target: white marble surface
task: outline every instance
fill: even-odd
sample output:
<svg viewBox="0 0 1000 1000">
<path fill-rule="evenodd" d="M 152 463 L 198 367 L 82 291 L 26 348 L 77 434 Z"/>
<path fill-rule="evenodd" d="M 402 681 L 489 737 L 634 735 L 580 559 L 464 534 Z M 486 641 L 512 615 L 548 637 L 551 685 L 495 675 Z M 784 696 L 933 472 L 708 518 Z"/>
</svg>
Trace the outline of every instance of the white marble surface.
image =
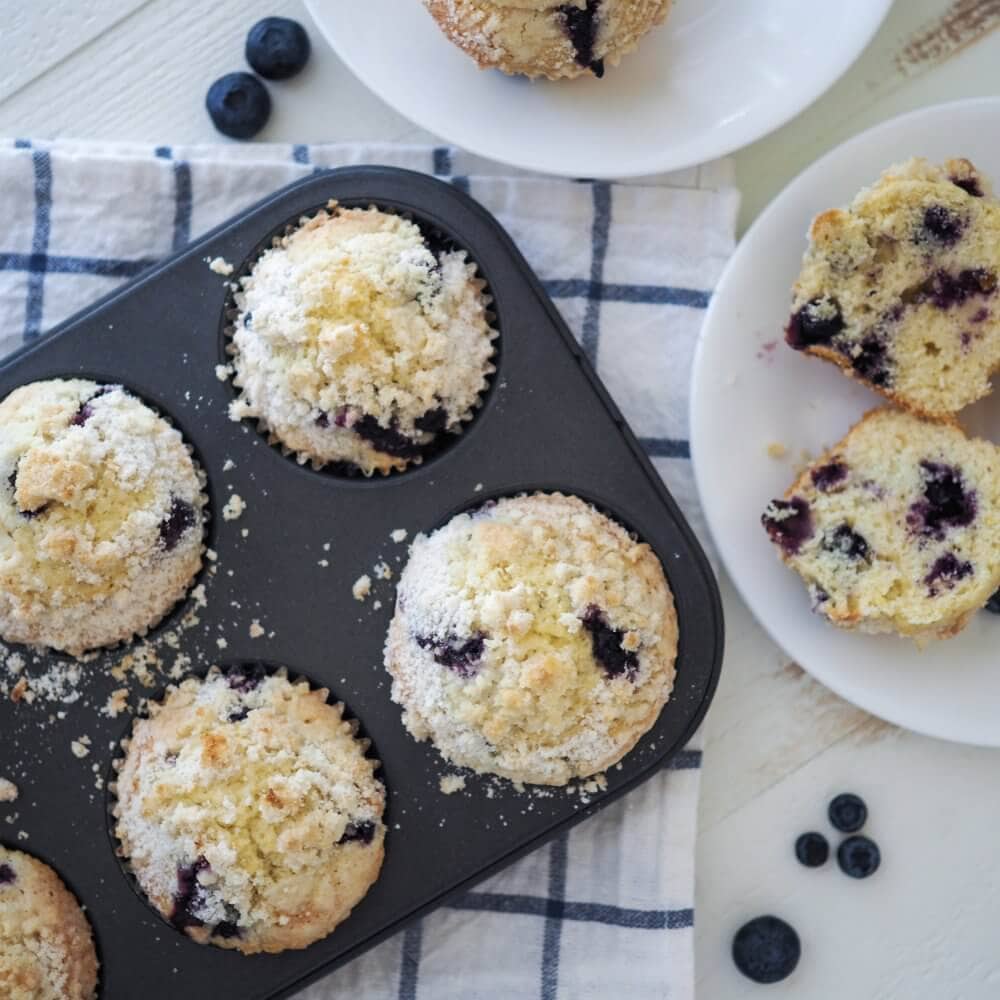
<svg viewBox="0 0 1000 1000">
<path fill-rule="evenodd" d="M 1000 849 L 1000 753 L 932 741 L 896 730 L 841 701 L 801 673 L 760 631 L 726 580 L 722 581 L 729 626 L 726 669 L 709 717 L 698 844 L 697 971 L 700 1000 L 733 1000 L 766 995 L 736 972 L 728 956 L 730 936 L 744 919 L 762 912 L 778 912 L 798 926 L 805 955 L 795 977 L 765 993 L 809 1000 L 994 1000 L 1000 996 Z M 310 23 L 299 0 L 53 0 L 29 4 L 0 0 L 0 134 L 172 142 L 212 141 L 217 138 L 203 110 L 204 91 L 218 74 L 241 67 L 244 32 L 259 17 L 280 12 Z M 802 167 L 846 136 L 905 109 L 964 96 L 1000 93 L 1000 33 L 986 30 L 1000 22 L 1000 5 L 986 0 L 899 0 L 870 48 L 836 86 L 795 121 L 736 155 L 737 176 L 745 195 L 741 227 Z M 262 139 L 305 142 L 345 139 L 419 141 L 432 139 L 366 92 L 314 32 L 314 58 L 302 77 L 275 87 L 276 112 Z M 883 848 L 883 869 L 867 883 L 852 883 L 831 866 L 808 872 L 795 863 L 790 846 L 800 830 L 825 828 L 825 804 L 839 790 L 857 790 L 871 808 L 870 830 Z M 906 45 L 923 36 L 927 59 L 906 58 Z M 933 31 L 935 19 L 951 11 L 951 31 Z"/>
</svg>

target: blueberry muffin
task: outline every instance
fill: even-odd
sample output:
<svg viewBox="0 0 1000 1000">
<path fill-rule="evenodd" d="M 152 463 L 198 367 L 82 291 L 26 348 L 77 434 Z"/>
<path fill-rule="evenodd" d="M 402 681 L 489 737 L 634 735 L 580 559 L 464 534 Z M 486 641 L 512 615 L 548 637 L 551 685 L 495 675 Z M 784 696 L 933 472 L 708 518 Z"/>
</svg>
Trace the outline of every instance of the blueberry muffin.
<svg viewBox="0 0 1000 1000">
<path fill-rule="evenodd" d="M 577 77 L 587 73 L 602 78 L 606 64 L 617 65 L 623 56 L 637 47 L 641 39 L 650 29 L 665 21 L 672 0 L 489 0 L 424 0 L 425 5 L 449 39 L 474 58 L 481 68 L 497 68 L 506 73 L 553 79 Z"/>
<path fill-rule="evenodd" d="M 243 391 L 230 410 L 234 419 L 253 417 L 300 460 L 369 474 L 404 469 L 442 435 L 456 432 L 470 419 L 491 374 L 494 332 L 487 321 L 484 286 L 464 253 L 427 238 L 414 222 L 373 209 L 344 209 L 331 202 L 328 209 L 305 221 L 259 258 L 236 296 L 239 312 L 233 338 L 235 382 Z"/>
<path fill-rule="evenodd" d="M 431 535 L 416 537 L 398 587 L 396 608 L 386 643 L 386 665 L 393 679 L 392 698 L 404 708 L 403 722 L 417 740 L 430 739 L 445 758 L 456 764 L 523 782 L 557 785 L 601 771 L 620 760 L 657 719 L 672 690 L 678 632 L 672 595 L 654 551 L 575 496 L 537 494 L 499 500 L 459 515 Z"/>
<path fill-rule="evenodd" d="M 329 934 L 364 896 L 378 876 L 383 858 L 384 789 L 374 774 L 378 764 L 364 756 L 368 743 L 356 738 L 357 725 L 343 719 L 342 706 L 326 704 L 327 690 L 311 690 L 306 682 L 291 683 L 284 671 L 270 674 L 256 665 L 222 671 L 213 667 L 205 679 L 190 679 L 170 689 L 163 703 L 152 707 L 150 718 L 137 720 L 115 783 L 116 834 L 134 874 L 154 907 L 176 928 L 197 941 L 250 954 L 304 948 Z"/>
<path fill-rule="evenodd" d="M 78 379 L 35 382 L 17 389 L 0 403 L 0 636 L 4 641 L 44 646 L 74 654 L 126 640 L 156 624 L 185 593 L 201 566 L 205 499 L 200 474 L 179 432 L 122 387 Z"/>
<path fill-rule="evenodd" d="M 993 197 L 988 182 L 968 160 L 950 160 L 938 168 L 919 158 L 887 170 L 873 186 L 860 192 L 848 209 L 825 211 L 812 222 L 809 247 L 794 292 L 792 315 L 785 333 L 789 346 L 836 363 L 848 374 L 914 413 L 943 420 L 991 391 L 990 374 L 1000 366 L 1000 306 L 997 289 L 1000 266 L 1000 204 Z"/>
<path fill-rule="evenodd" d="M 29 855 L 0 846 L 0 995 L 6 1000 L 92 1000 L 96 995 L 98 963 L 90 927 L 77 901 L 50 867 Z"/>
<path fill-rule="evenodd" d="M 773 500 L 761 518 L 782 559 L 803 578 L 810 592 L 815 611 L 840 627 L 871 632 L 894 632 L 921 640 L 956 635 L 976 610 L 983 607 L 1000 584 L 1000 449 L 986 441 L 967 438 L 956 426 L 928 421 L 895 409 L 870 411 L 838 444 L 802 473 L 781 500 Z"/>
</svg>

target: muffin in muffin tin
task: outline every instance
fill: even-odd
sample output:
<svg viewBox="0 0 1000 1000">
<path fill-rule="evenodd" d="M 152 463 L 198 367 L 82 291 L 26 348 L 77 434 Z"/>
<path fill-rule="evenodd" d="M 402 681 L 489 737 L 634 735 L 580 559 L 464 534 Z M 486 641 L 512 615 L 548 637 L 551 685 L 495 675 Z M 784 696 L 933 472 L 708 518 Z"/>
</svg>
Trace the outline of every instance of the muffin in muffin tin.
<svg viewBox="0 0 1000 1000">
<path fill-rule="evenodd" d="M 300 461 L 344 472 L 381 473 L 403 470 L 471 419 L 492 374 L 495 331 L 491 328 L 485 284 L 463 252 L 424 232 L 414 221 L 373 208 L 345 208 L 333 202 L 278 240 L 255 261 L 236 294 L 238 312 L 232 337 L 234 383 L 241 392 L 230 408 L 233 419 L 253 418 Z"/>
<path fill-rule="evenodd" d="M 90 927 L 79 904 L 57 875 L 48 865 L 20 851 L 7 849 L 0 844 L 0 995 L 6 1000 L 92 1000 L 97 995 L 98 961 Z"/>
<path fill-rule="evenodd" d="M 575 496 L 535 494 L 501 499 L 455 517 L 431 535 L 416 537 L 398 587 L 396 608 L 386 643 L 386 666 L 393 679 L 392 698 L 402 706 L 404 723 L 417 740 L 430 739 L 445 758 L 459 765 L 524 782 L 557 785 L 602 771 L 622 758 L 657 719 L 672 690 L 678 633 L 673 597 L 656 554 L 613 521 Z"/>
<path fill-rule="evenodd" d="M 918 158 L 886 170 L 874 185 L 860 192 L 848 208 L 825 211 L 812 222 L 809 246 L 793 294 L 792 315 L 786 329 L 786 342 L 795 349 L 834 362 L 846 373 L 910 411 L 933 418 L 947 419 L 991 390 L 990 374 L 1000 367 L 1000 207 L 985 177 L 968 160 L 954 159 L 938 167 Z"/>
<path fill-rule="evenodd" d="M 802 473 L 782 499 L 771 501 L 761 520 L 782 559 L 801 576 L 809 589 L 815 611 L 840 627 L 871 632 L 896 632 L 922 641 L 956 635 L 1000 586 L 1000 448 L 986 441 L 966 438 L 960 429 L 888 408 L 870 412 L 837 444 Z"/>
<path fill-rule="evenodd" d="M 505 73 L 553 79 L 577 77 L 586 74 L 603 77 L 606 65 L 617 65 L 624 55 L 636 48 L 644 35 L 666 19 L 672 0 L 424 0 L 425 5 L 449 39 L 474 59 L 481 68 L 497 68 Z"/>
<path fill-rule="evenodd" d="M 203 492 L 203 478 L 179 432 L 123 387 L 80 379 L 52 380 L 23 385 L 0 402 L 0 639 L 47 647 L 73 654 L 127 640 L 156 624 L 184 595 L 201 567 L 206 499 Z"/>
<path fill-rule="evenodd" d="M 327 704 L 328 692 L 255 664 L 226 669 L 212 668 L 204 679 L 192 678 L 169 690 L 162 703 L 152 705 L 150 716 L 136 721 L 115 781 L 115 829 L 125 860 L 153 906 L 175 927 L 196 941 L 250 954 L 304 948 L 329 934 L 346 918 L 377 878 L 383 861 L 385 792 L 375 773 L 379 763 L 366 757 L 368 742 L 357 737 L 357 724 L 343 718 L 343 706 Z"/>
</svg>

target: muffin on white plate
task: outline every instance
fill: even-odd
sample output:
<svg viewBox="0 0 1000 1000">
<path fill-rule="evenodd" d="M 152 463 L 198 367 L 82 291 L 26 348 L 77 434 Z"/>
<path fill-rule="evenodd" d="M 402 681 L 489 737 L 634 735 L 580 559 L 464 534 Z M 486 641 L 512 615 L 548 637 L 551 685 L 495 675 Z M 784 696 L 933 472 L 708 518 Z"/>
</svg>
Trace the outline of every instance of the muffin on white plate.
<svg viewBox="0 0 1000 1000">
<path fill-rule="evenodd" d="M 424 0 L 425 5 L 449 39 L 474 59 L 481 68 L 495 68 L 509 74 L 553 79 L 572 78 L 587 74 L 602 78 L 606 65 L 617 65 L 624 55 L 636 48 L 647 32 L 665 20 L 672 0 Z"/>
<path fill-rule="evenodd" d="M 232 340 L 234 382 L 241 392 L 230 408 L 233 419 L 253 418 L 300 461 L 368 475 L 406 469 L 447 434 L 457 434 L 473 415 L 488 384 L 496 334 L 488 322 L 485 284 L 463 252 L 429 238 L 414 221 L 375 209 L 345 208 L 334 202 L 265 250 L 241 283 L 236 298 L 239 311 Z"/>
<path fill-rule="evenodd" d="M 0 402 L 0 636 L 4 641 L 45 646 L 75 655 L 142 634 L 155 624 L 182 598 L 201 567 L 206 500 L 202 489 L 204 480 L 179 432 L 124 388 L 80 379 L 52 380 L 23 385 Z"/>
<path fill-rule="evenodd" d="M 1000 449 L 987 441 L 967 438 L 958 427 L 922 419 L 887 407 L 867 414 L 845 437 L 799 476 L 782 499 L 772 501 L 761 518 L 781 557 L 807 584 L 815 611 L 837 626 L 869 632 L 895 632 L 922 641 L 956 635 L 1000 587 Z"/>
<path fill-rule="evenodd" d="M 945 420 L 991 391 L 991 375 L 1000 365 L 1000 207 L 985 177 L 967 160 L 955 159 L 937 167 L 921 159 L 913 159 L 885 171 L 875 184 L 859 193 L 848 208 L 825 211 L 812 222 L 809 245 L 793 294 L 792 315 L 786 329 L 786 342 L 793 348 L 837 364 L 844 372 L 912 412 Z"/>
<path fill-rule="evenodd" d="M 116 830 L 124 857 L 150 902 L 176 928 L 196 941 L 250 954 L 304 948 L 334 931 L 378 878 L 384 854 L 384 788 L 374 774 L 379 764 L 365 756 L 368 742 L 357 738 L 357 725 L 343 718 L 343 706 L 327 704 L 328 692 L 253 665 L 222 671 L 213 667 L 205 679 L 192 678 L 169 690 L 162 703 L 152 705 L 150 717 L 136 721 L 114 786 Z"/>
<path fill-rule="evenodd" d="M 417 740 L 429 739 L 450 762 L 523 782 L 557 785 L 602 771 L 624 757 L 656 721 L 673 688 L 678 632 L 672 593 L 653 549 L 581 499 L 554 493 L 503 498 L 457 516 L 432 534 L 416 537 L 398 587 L 396 608 L 386 642 L 386 666 L 393 678 L 391 697 L 403 707 L 403 722 Z"/>
</svg>

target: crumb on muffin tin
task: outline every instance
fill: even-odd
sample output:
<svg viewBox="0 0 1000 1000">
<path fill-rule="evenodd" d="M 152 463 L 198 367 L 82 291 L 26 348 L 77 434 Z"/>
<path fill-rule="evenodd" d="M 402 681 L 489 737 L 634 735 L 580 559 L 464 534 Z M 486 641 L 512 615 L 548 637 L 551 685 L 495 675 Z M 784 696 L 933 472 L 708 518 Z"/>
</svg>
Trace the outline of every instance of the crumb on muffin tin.
<svg viewBox="0 0 1000 1000">
<path fill-rule="evenodd" d="M 232 420 L 251 418 L 298 461 L 348 474 L 402 471 L 473 418 L 493 372 L 495 330 L 491 327 L 486 286 L 463 250 L 454 249 L 410 219 L 375 208 L 346 208 L 333 201 L 311 217 L 304 217 L 255 260 L 235 291 L 235 318 L 229 347 L 238 395 L 229 409 Z"/>
</svg>

